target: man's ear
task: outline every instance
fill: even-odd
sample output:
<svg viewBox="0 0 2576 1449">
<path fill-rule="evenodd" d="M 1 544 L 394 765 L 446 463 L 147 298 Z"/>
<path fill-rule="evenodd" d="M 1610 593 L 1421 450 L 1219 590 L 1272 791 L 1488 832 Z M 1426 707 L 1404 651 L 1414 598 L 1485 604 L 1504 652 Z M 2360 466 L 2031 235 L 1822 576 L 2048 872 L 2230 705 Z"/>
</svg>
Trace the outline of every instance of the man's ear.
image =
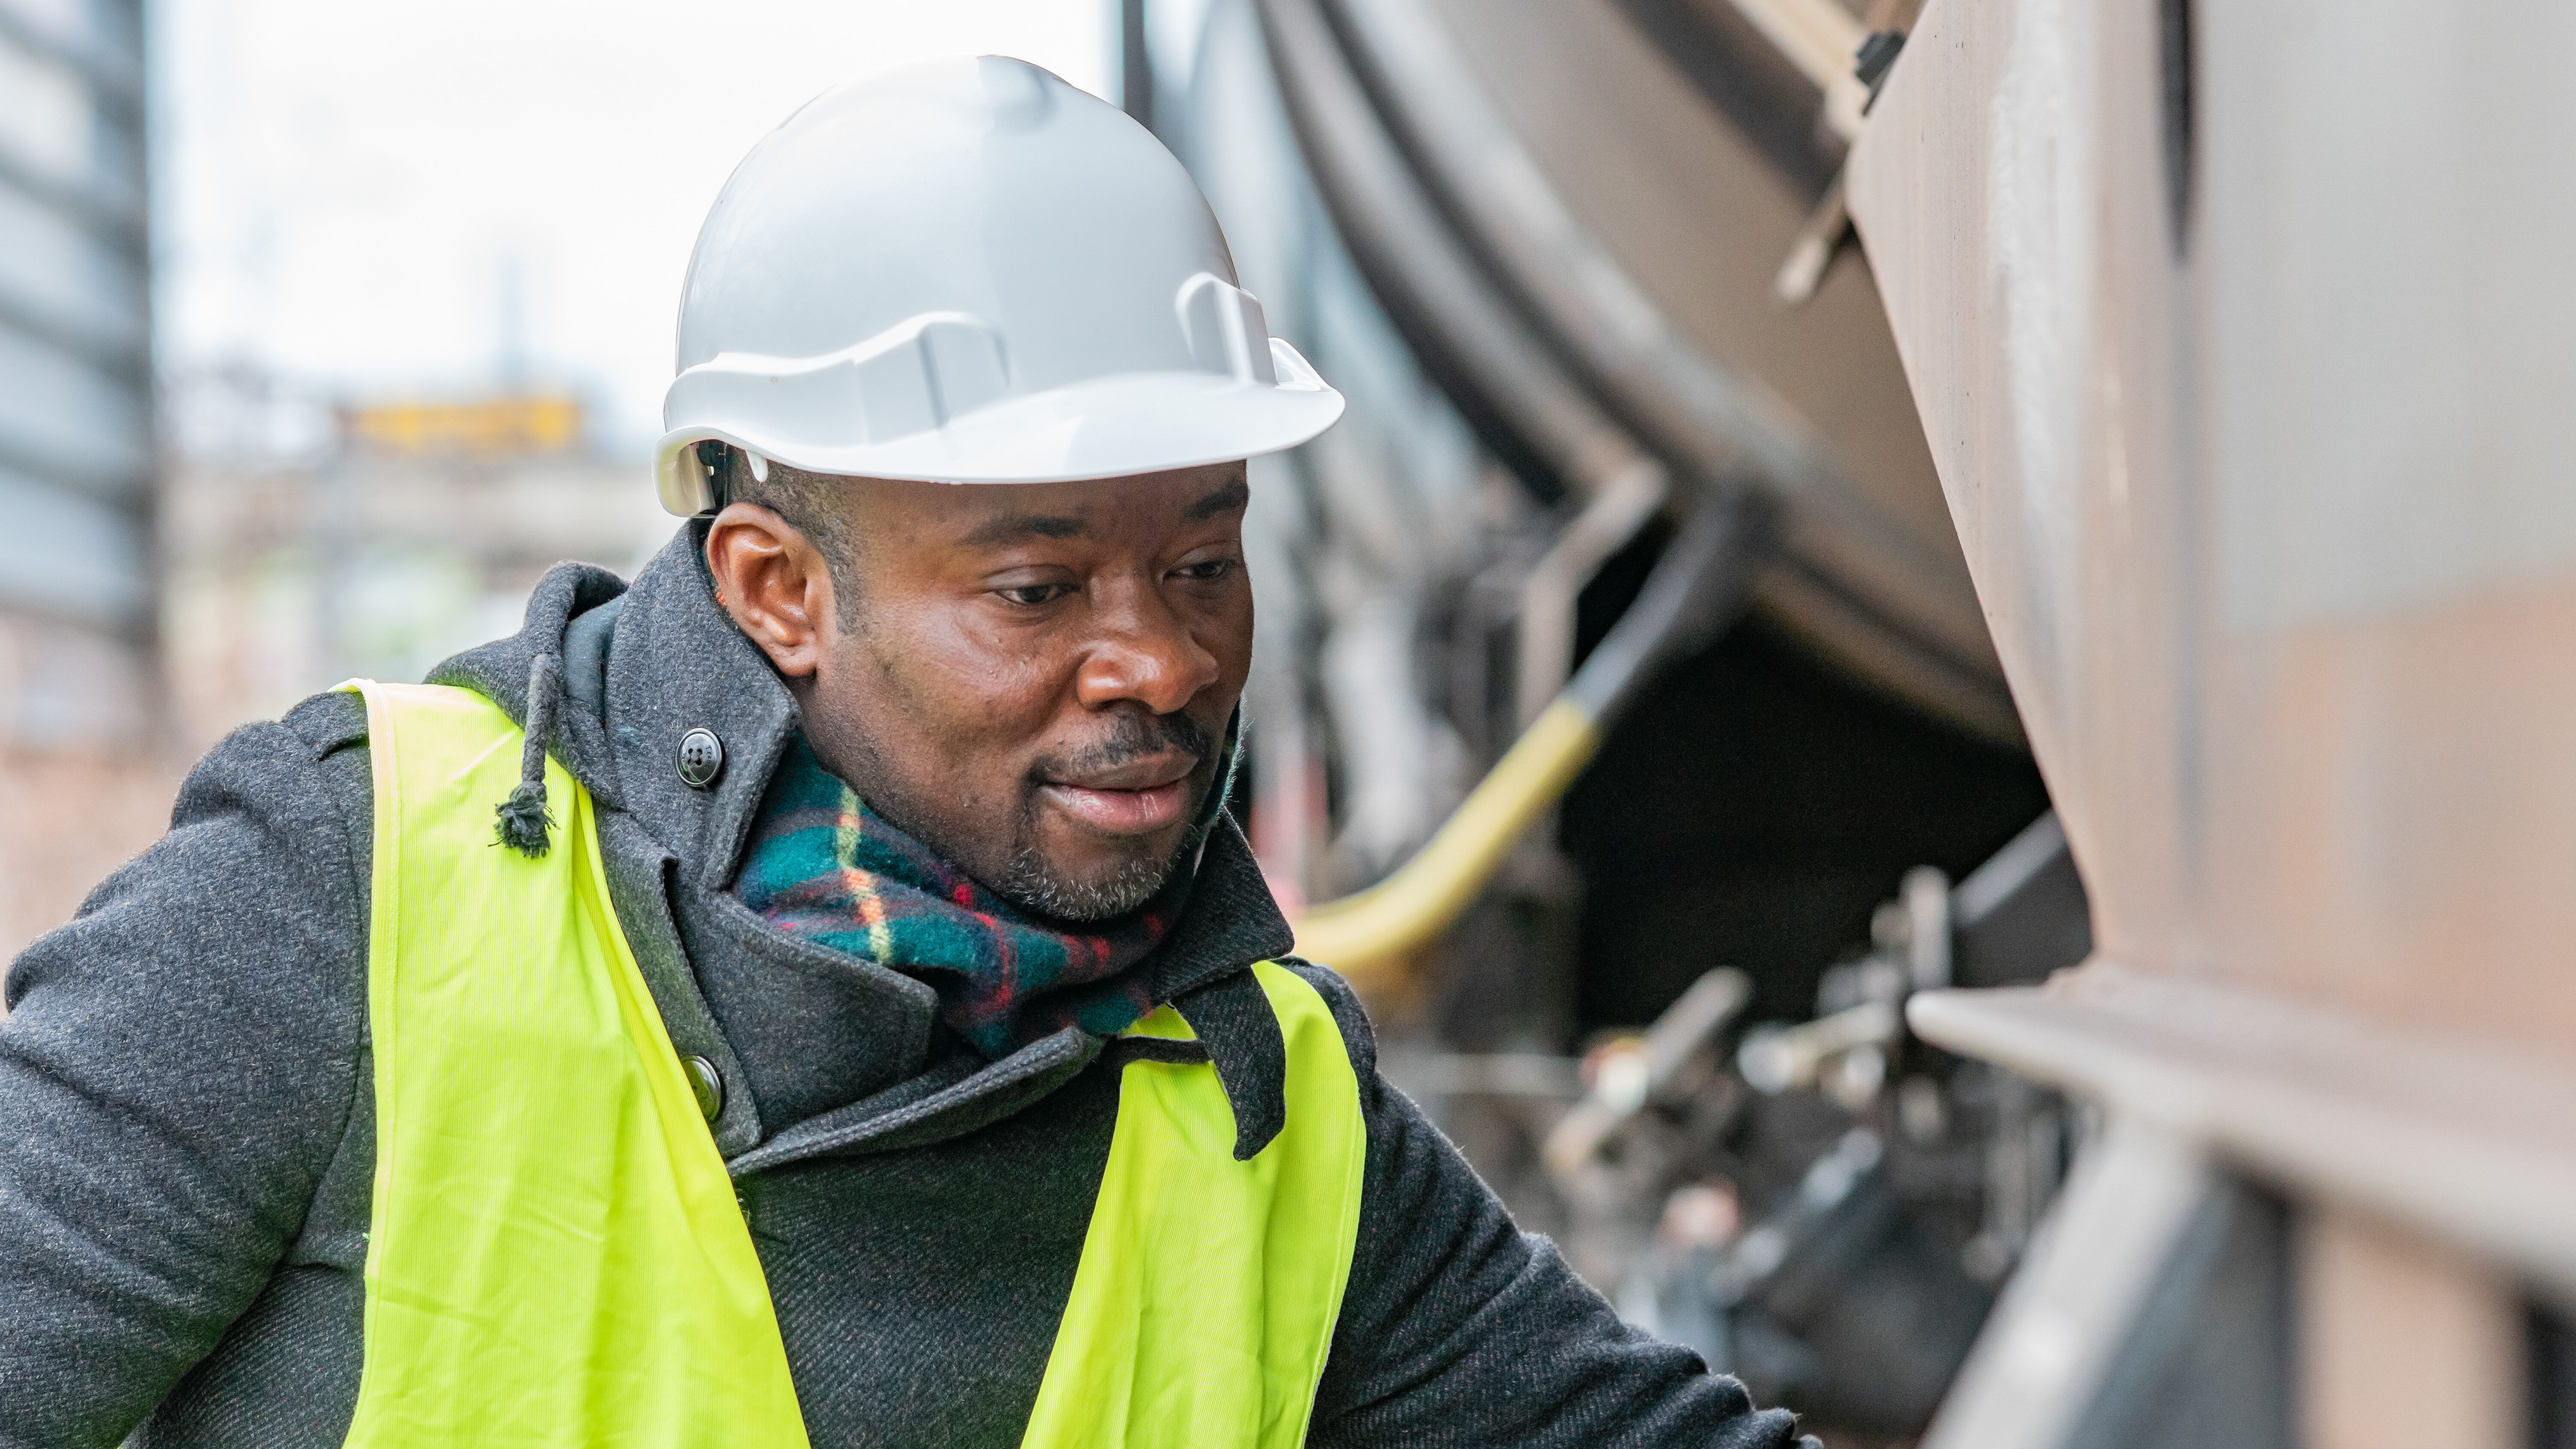
<svg viewBox="0 0 2576 1449">
<path fill-rule="evenodd" d="M 761 649 L 781 675 L 792 680 L 815 674 L 834 605 L 828 561 L 808 538 L 774 511 L 756 504 L 736 502 L 725 506 L 710 523 L 705 545 L 706 559 L 720 602 L 742 633 Z"/>
</svg>

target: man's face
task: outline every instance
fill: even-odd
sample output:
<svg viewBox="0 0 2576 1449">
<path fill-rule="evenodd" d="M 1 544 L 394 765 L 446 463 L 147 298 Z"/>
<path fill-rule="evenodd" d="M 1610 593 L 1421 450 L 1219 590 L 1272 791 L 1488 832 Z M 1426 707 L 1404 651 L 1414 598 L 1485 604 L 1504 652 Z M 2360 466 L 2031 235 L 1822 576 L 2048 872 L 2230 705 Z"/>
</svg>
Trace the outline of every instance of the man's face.
<svg viewBox="0 0 2576 1449">
<path fill-rule="evenodd" d="M 767 510 L 735 504 L 711 528 L 708 554 L 727 607 L 790 681 L 816 753 L 878 812 L 1006 899 L 1049 916 L 1100 920 L 1143 904 L 1167 879 L 1213 783 L 1224 732 L 1249 673 L 1254 611 L 1239 536 L 1248 495 L 1241 463 L 1103 481 L 1007 487 L 847 479 L 857 599 L 844 607 L 818 554 Z M 806 638 L 780 640 L 777 614 L 793 592 Z M 794 543 L 771 555 L 753 534 L 782 528 Z"/>
</svg>

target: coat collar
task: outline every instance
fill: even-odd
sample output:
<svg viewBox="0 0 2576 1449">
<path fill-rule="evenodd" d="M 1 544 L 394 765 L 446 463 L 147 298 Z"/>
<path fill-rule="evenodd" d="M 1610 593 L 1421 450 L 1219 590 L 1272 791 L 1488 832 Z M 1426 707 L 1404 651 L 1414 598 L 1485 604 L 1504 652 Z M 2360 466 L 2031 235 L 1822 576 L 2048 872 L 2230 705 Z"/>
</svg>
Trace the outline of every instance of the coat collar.
<svg viewBox="0 0 2576 1449">
<path fill-rule="evenodd" d="M 729 887 L 773 773 L 798 722 L 797 704 L 761 654 L 717 604 L 701 556 L 704 525 L 693 519 L 639 574 L 619 613 L 606 657 L 604 700 L 606 722 L 625 789 L 624 806 L 677 856 L 685 878 L 705 890 Z M 681 741 L 700 728 L 712 734 L 724 752 L 721 772 L 707 789 L 692 788 L 679 775 Z"/>
</svg>

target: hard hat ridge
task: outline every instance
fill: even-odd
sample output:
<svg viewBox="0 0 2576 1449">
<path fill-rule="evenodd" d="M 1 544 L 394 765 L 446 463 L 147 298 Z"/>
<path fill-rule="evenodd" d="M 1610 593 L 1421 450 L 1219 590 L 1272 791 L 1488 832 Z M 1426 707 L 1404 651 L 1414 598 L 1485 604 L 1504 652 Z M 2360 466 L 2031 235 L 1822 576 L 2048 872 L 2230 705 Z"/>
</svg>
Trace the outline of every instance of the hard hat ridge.
<svg viewBox="0 0 2576 1449">
<path fill-rule="evenodd" d="M 1221 230 L 1187 172 L 1150 133 L 1119 111 L 1023 61 L 989 57 L 925 62 L 835 89 L 808 103 L 751 150 L 711 209 L 689 267 L 678 332 L 680 371 L 667 393 L 657 472 L 665 506 L 693 514 L 715 502 L 692 443 L 712 438 L 811 472 L 962 482 L 1041 482 L 1123 475 L 1242 458 L 1302 443 L 1338 418 L 1342 400 L 1286 342 L 1270 336 L 1259 301 L 1240 288 Z"/>
</svg>

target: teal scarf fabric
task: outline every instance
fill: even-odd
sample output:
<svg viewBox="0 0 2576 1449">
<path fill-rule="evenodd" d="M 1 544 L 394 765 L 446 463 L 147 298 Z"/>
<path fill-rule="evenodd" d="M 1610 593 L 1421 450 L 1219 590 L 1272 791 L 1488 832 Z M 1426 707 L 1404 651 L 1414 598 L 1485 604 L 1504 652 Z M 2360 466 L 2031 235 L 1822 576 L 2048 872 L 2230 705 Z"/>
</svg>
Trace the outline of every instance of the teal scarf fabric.
<svg viewBox="0 0 2576 1449">
<path fill-rule="evenodd" d="M 794 738 L 771 784 L 750 842 L 738 889 L 741 900 L 777 929 L 920 979 L 939 993 L 942 1020 L 992 1060 L 1072 1025 L 1099 1036 L 1114 1035 L 1154 1008 L 1149 971 L 1137 969 L 1176 922 L 1190 886 L 1188 864 L 1147 905 L 1115 920 L 1075 930 L 1033 921 L 871 811 L 852 789 L 827 771 L 800 735 Z M 1200 836 L 1222 806 L 1222 785 L 1203 817 Z"/>
</svg>

